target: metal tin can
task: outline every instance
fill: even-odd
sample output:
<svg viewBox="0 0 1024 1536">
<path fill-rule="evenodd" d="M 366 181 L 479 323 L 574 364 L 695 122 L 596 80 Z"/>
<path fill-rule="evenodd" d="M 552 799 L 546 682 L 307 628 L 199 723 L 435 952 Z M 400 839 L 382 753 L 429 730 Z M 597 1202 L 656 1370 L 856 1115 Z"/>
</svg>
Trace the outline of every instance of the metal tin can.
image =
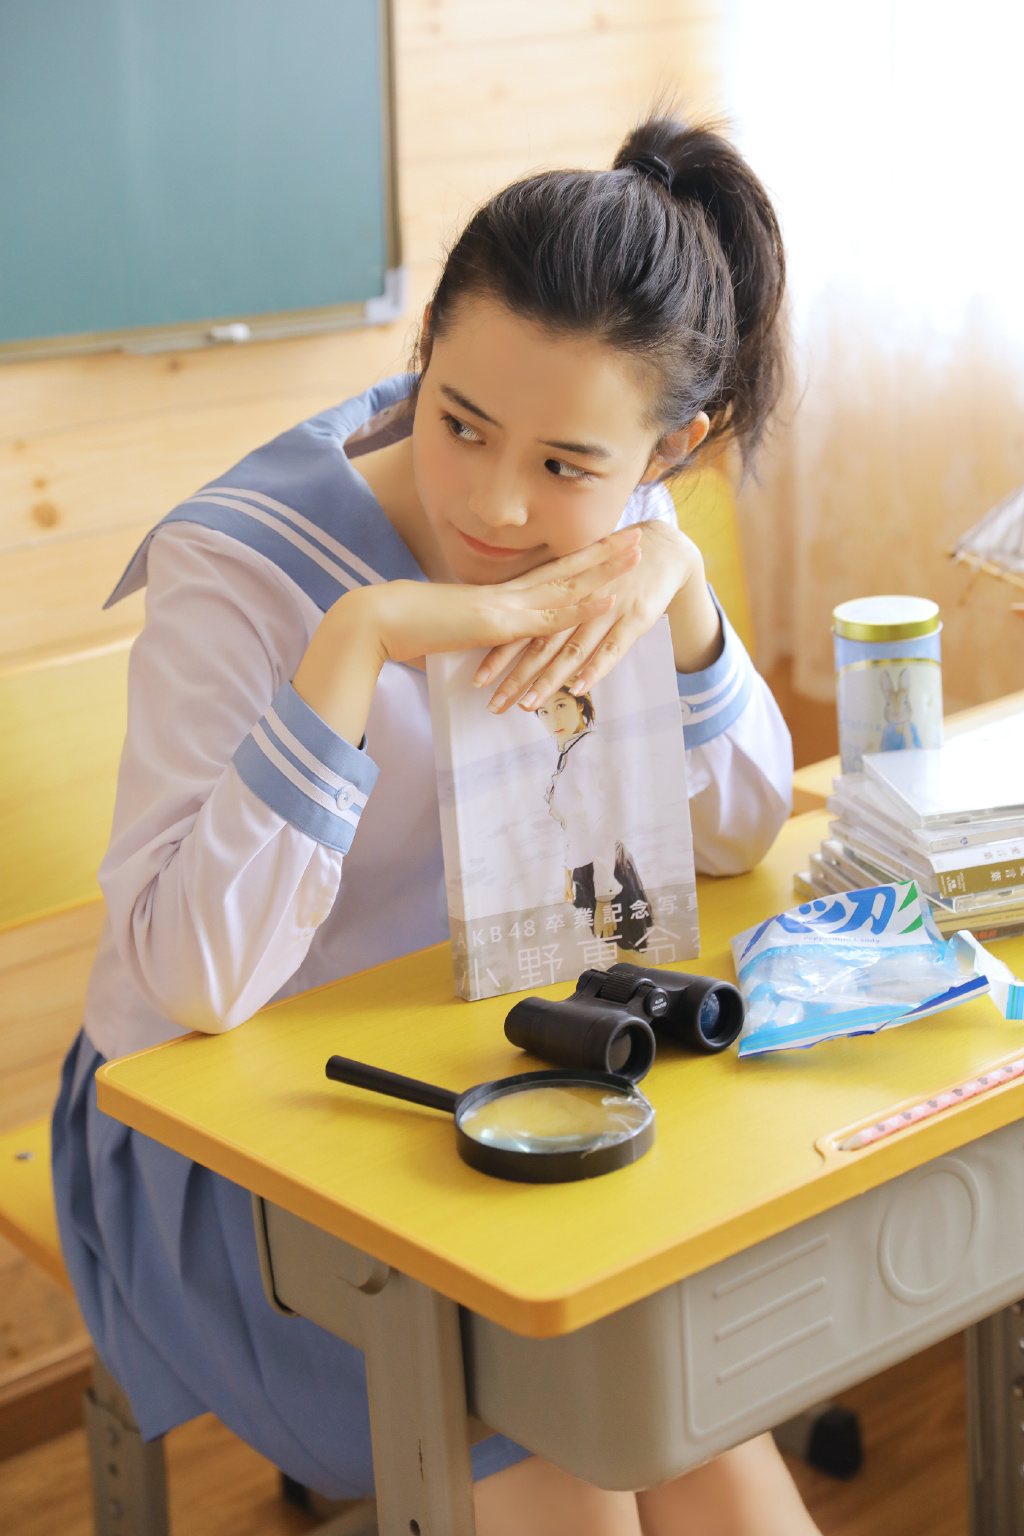
<svg viewBox="0 0 1024 1536">
<path fill-rule="evenodd" d="M 860 772 L 864 753 L 942 745 L 943 734 L 940 634 L 939 606 L 923 598 L 889 595 L 858 599 L 839 604 L 833 612 L 833 632 L 837 685 L 837 709 L 842 772 Z"/>
</svg>

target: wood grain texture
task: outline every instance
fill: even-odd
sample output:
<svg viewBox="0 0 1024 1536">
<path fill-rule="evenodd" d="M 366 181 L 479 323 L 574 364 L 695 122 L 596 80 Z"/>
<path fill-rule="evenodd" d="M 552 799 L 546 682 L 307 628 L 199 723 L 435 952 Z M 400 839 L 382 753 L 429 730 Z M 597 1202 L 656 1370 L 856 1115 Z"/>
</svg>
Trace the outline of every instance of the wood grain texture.
<svg viewBox="0 0 1024 1536">
<path fill-rule="evenodd" d="M 300 1536 L 320 1523 L 285 1504 L 280 1495 L 278 1470 L 222 1427 L 210 1414 L 173 1430 L 166 1440 L 171 1531 L 188 1536 Z M 0 1463 L 0 1504 L 6 1536 L 93 1536 L 85 1430 L 80 1429 Z"/>
<path fill-rule="evenodd" d="M 864 1471 L 848 1482 L 835 1481 L 792 1457 L 785 1458 L 801 1493 L 824 1536 L 965 1536 L 968 1526 L 968 1500 L 966 1440 L 966 1396 L 963 1335 L 955 1335 L 839 1396 L 837 1402 L 859 1413 L 865 1453 Z"/>
<path fill-rule="evenodd" d="M 118 765 L 126 728 L 128 648 L 124 646 L 101 653 L 92 653 L 70 663 L 0 675 L 0 713 L 5 723 L 0 752 L 0 929 L 99 897 L 97 871 L 110 835 Z"/>
<path fill-rule="evenodd" d="M 866 1451 L 864 1470 L 849 1482 L 835 1482 L 794 1459 L 788 1460 L 796 1482 L 824 1536 L 965 1536 L 967 1525 L 967 1476 L 963 1342 L 957 1335 L 843 1394 L 839 1401 L 859 1412 Z M 172 1529 L 194 1536 L 297 1536 L 315 1524 L 278 1499 L 276 1470 L 208 1415 L 171 1432 L 167 1439 Z M 0 1464 L 0 1506 L 3 1510 L 5 1536 L 92 1536 L 84 1430 L 79 1430 Z"/>
<path fill-rule="evenodd" d="M 573 37 L 436 49 L 429 55 L 400 60 L 399 140 L 403 178 L 414 176 L 420 164 L 518 153 L 527 165 L 556 154 L 566 164 L 607 165 L 632 123 L 665 94 L 682 87 L 695 110 L 708 112 L 717 80 L 705 60 L 715 51 L 716 28 L 704 19 L 692 19 L 685 14 L 675 22 L 638 31 L 594 32 L 584 43 Z"/>
<path fill-rule="evenodd" d="M 0 1234 L 55 1281 L 68 1289 L 69 1283 L 61 1254 L 51 1177 L 50 1134 L 49 1115 L 0 1135 Z"/>
<path fill-rule="evenodd" d="M 1018 1080 L 861 1151 L 822 1162 L 816 1139 L 970 1076 L 1019 1051 L 1019 1028 L 1001 1019 L 986 998 L 872 1038 L 829 1041 L 812 1049 L 739 1061 L 735 1053 L 700 1058 L 662 1046 L 657 1071 L 645 1085 L 658 1114 L 658 1139 L 651 1153 L 613 1178 L 550 1186 L 510 1185 L 476 1174 L 458 1159 L 449 1119 L 324 1081 L 324 1063 L 335 1052 L 458 1090 L 538 1065 L 509 1046 L 501 1027 L 513 996 L 466 1004 L 453 1000 L 450 951 L 445 944 L 273 1006 L 226 1035 L 183 1038 L 103 1067 L 97 1077 L 101 1108 L 522 1335 L 545 1337 L 571 1331 L 1024 1115 L 1024 1080 Z M 790 819 L 766 860 L 747 876 L 698 882 L 703 955 L 680 969 L 733 978 L 728 937 L 792 904 L 792 877 L 826 830 L 824 813 Z M 695 1180 L 689 1175 L 712 1144 L 716 1149 L 715 1180 Z M 995 946 L 1013 968 L 1024 966 L 1024 939 Z M 539 992 L 563 997 L 566 985 Z"/>
<path fill-rule="evenodd" d="M 73 1348 L 56 1352 L 49 1359 L 37 1361 L 11 1380 L 0 1376 L 0 1462 L 79 1427 L 82 1421 L 82 1395 L 91 1383 L 93 1350 L 90 1342 L 86 1339 Z"/>
<path fill-rule="evenodd" d="M 546 7 L 517 0 L 432 0 L 398 0 L 396 10 L 397 28 L 403 58 L 430 55 L 440 48 L 452 51 L 484 45 L 499 46 L 513 43 L 539 45 L 550 39 L 571 40 L 583 45 L 592 35 L 637 33 L 679 24 L 681 20 L 715 25 L 721 8 L 716 0 L 690 0 L 682 6 L 678 0 L 560 0 Z"/>
</svg>

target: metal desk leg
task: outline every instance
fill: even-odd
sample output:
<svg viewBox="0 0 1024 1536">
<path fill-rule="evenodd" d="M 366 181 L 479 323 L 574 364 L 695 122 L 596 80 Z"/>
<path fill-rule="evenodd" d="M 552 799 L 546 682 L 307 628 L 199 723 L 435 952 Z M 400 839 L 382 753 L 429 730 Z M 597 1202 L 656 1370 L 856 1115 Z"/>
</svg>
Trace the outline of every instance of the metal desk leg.
<svg viewBox="0 0 1024 1536">
<path fill-rule="evenodd" d="M 163 1439 L 144 1443 L 126 1396 L 97 1355 L 93 1367 L 94 1386 L 85 1393 L 84 1407 L 91 1469 L 95 1536 L 168 1536 L 168 1513 Z"/>
<path fill-rule="evenodd" d="M 972 1536 L 1024 1536 L 1024 1304 L 1018 1302 L 965 1330 L 968 1419 L 969 1530 Z"/>
<path fill-rule="evenodd" d="M 277 1310 L 302 1315 L 363 1350 L 366 1363 L 379 1536 L 475 1536 L 470 1443 L 462 1343 L 457 1305 L 434 1291 L 269 1202 L 253 1196 L 254 1222 L 262 1279 L 268 1300 Z"/>
<path fill-rule="evenodd" d="M 362 1299 L 379 1536 L 476 1536 L 463 1360 L 457 1304 L 393 1269 L 381 1290 Z"/>
</svg>

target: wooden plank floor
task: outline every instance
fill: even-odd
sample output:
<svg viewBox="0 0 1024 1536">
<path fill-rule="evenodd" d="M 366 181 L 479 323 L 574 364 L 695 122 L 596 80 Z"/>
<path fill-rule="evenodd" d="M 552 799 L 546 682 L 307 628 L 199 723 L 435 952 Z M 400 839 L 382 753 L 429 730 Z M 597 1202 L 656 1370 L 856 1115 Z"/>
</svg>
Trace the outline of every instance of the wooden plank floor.
<svg viewBox="0 0 1024 1536">
<path fill-rule="evenodd" d="M 860 1412 L 867 1460 L 861 1475 L 846 1483 L 835 1482 L 793 1461 L 793 1472 L 824 1536 L 967 1536 L 964 1373 L 962 1340 L 956 1336 L 843 1395 L 841 1401 Z M 208 1416 L 175 1430 L 168 1438 L 172 1530 L 180 1536 L 295 1536 L 311 1529 L 312 1523 L 278 1499 L 276 1470 Z M 0 1507 L 4 1536 L 91 1536 L 84 1431 L 76 1431 L 0 1464 Z"/>
</svg>

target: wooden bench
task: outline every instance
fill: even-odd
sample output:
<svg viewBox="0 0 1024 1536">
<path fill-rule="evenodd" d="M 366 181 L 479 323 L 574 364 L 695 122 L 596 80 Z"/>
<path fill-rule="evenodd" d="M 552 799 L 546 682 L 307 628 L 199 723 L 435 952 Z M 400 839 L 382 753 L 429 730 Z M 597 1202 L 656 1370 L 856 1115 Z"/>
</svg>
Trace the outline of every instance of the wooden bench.
<svg viewBox="0 0 1024 1536">
<path fill-rule="evenodd" d="M 71 1287 L 61 1255 L 51 1177 L 49 1108 L 55 1094 L 60 1061 L 80 1022 L 85 984 L 103 913 L 96 872 L 109 836 L 119 757 L 125 729 L 128 640 L 0 673 L 0 717 L 6 721 L 0 751 L 0 965 L 5 980 L 0 1055 L 5 1090 L 0 1135 L 0 1234 L 66 1291 Z M 168 1536 L 163 1442 L 144 1444 L 124 1394 L 94 1356 L 92 1385 L 85 1394 L 96 1536 Z M 25 1100 L 48 1112 L 13 1128 L 10 1120 Z"/>
</svg>

